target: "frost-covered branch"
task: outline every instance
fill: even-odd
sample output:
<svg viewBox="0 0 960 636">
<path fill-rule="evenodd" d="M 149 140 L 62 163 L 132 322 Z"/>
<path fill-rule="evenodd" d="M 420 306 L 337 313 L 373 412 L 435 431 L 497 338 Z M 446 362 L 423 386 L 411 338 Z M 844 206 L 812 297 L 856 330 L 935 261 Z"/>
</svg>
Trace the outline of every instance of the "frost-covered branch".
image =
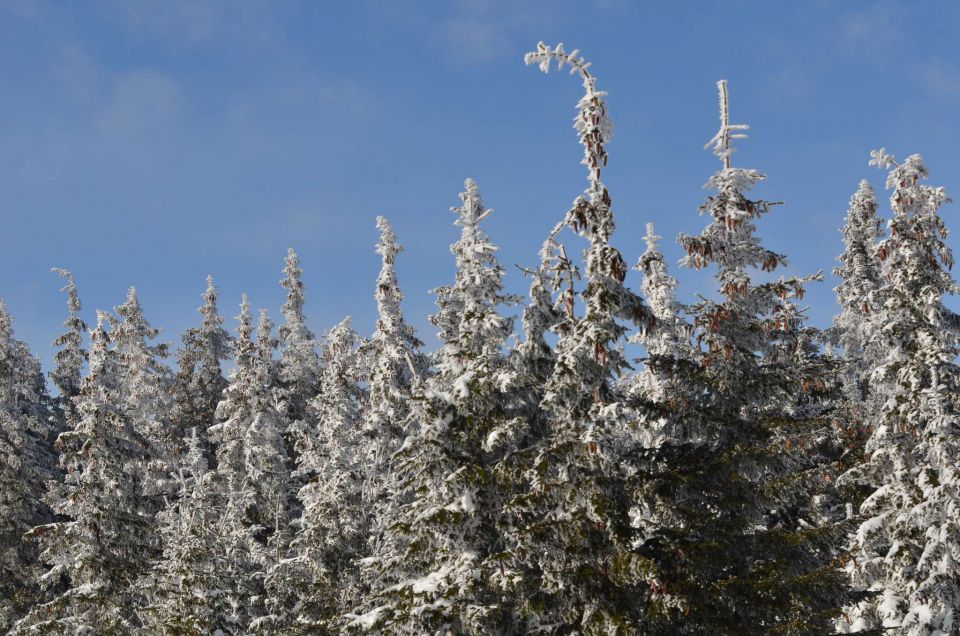
<svg viewBox="0 0 960 636">
<path fill-rule="evenodd" d="M 565 65 L 570 65 L 570 74 L 579 73 L 583 80 L 584 94 L 577 106 L 579 112 L 574 121 L 574 125 L 584 149 L 584 157 L 581 163 L 588 167 L 590 188 L 587 190 L 593 203 L 601 202 L 609 204 L 607 192 L 601 181 L 601 169 L 607 165 L 607 156 L 605 145 L 612 139 L 612 124 L 607 115 L 605 92 L 596 90 L 596 78 L 589 73 L 590 63 L 586 62 L 577 49 L 567 54 L 561 42 L 552 49 L 541 41 L 537 46 L 537 50 L 526 53 L 524 60 L 527 65 L 537 64 L 542 72 L 546 73 L 550 71 L 551 62 L 556 61 L 557 69 L 562 70 Z"/>
<path fill-rule="evenodd" d="M 725 169 L 731 169 L 731 156 L 735 151 L 731 142 L 735 139 L 745 139 L 747 135 L 736 131 L 749 130 L 749 125 L 741 124 L 730 124 L 729 107 L 729 98 L 727 80 L 723 79 L 717 82 L 719 95 L 720 115 L 721 124 L 717 134 L 703 147 L 707 149 L 713 147 L 713 153 L 723 160 Z"/>
</svg>

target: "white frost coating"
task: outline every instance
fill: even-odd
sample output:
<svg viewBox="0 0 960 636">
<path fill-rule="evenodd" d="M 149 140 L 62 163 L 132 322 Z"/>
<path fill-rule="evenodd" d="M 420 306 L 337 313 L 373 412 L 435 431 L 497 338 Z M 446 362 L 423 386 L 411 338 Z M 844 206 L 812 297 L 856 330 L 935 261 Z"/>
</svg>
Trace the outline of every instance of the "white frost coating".
<svg viewBox="0 0 960 636">
<path fill-rule="evenodd" d="M 359 628 L 365 631 L 370 630 L 376 626 L 385 612 L 387 612 L 385 608 L 379 607 L 360 615 L 355 616 L 347 623 L 349 627 Z"/>
<path fill-rule="evenodd" d="M 847 208 L 836 294 L 841 311 L 825 336 L 808 326 L 801 301 L 808 278 L 767 276 L 786 265 L 785 255 L 764 249 L 757 226 L 775 203 L 747 198 L 763 174 L 732 166 L 732 152 L 748 127 L 731 123 L 728 83 L 720 81 L 720 129 L 708 145 L 722 162 L 700 211 L 707 220 L 703 233 L 680 236 L 685 266 L 716 271 L 717 294 L 679 294 L 653 227 L 631 241 L 642 297 L 629 288 L 627 263 L 614 245 L 615 220 L 610 193 L 602 182 L 612 130 L 605 97 L 580 52 L 541 44 L 524 59 L 546 73 L 555 63 L 583 80 L 574 122 L 590 184 L 544 241 L 523 311 L 522 334 L 514 332 L 498 249 L 483 229 L 491 212 L 469 179 L 452 214 L 455 275 L 436 292 L 439 348 L 427 356 L 404 317 L 395 267 L 401 248 L 386 218 L 378 217 L 377 325 L 370 338 L 359 338 L 346 319 L 317 340 L 306 326 L 302 265 L 292 249 L 285 263 L 283 321 L 278 340 L 266 311 L 255 321 L 245 297 L 234 344 L 223 329 L 213 280 L 209 278 L 198 325 L 184 334 L 176 375 L 160 360 L 167 351 L 145 319 L 135 290 L 87 336 L 74 279 L 63 269 L 68 310 L 51 377 L 61 396 L 47 396 L 39 363 L 12 333 L 12 320 L 0 302 L 0 634 L 27 613 L 13 633 L 344 633 L 661 633 L 679 625 L 698 634 L 779 630 L 824 634 L 838 603 L 862 599 L 841 613 L 838 631 L 931 636 L 960 633 L 955 612 L 960 605 L 960 370 L 960 318 L 948 306 L 959 288 L 949 273 L 953 259 L 938 208 L 948 200 L 942 188 L 926 186 L 927 168 L 918 154 L 899 162 L 882 148 L 870 161 L 888 172 L 889 223 L 884 231 L 873 187 L 861 181 Z M 220 369 L 229 352 L 236 360 L 228 382 Z M 839 562 L 854 594 L 835 583 Z M 627 341 L 641 345 L 644 359 L 632 361 Z"/>
<path fill-rule="evenodd" d="M 491 212 L 483 203 L 477 184 L 468 179 L 460 196 L 462 205 L 452 208 L 461 237 L 450 248 L 456 259 L 456 274 L 453 284 L 435 290 L 438 312 L 430 317 L 443 346 L 435 354 L 433 373 L 425 373 L 410 387 L 409 414 L 403 425 L 411 431 L 401 447 L 390 457 L 396 486 L 386 499 L 377 539 L 382 557 L 365 572 L 375 592 L 359 603 L 355 616 L 377 611 L 378 626 L 388 625 L 395 633 L 423 633 L 425 625 L 449 625 L 451 630 L 485 633 L 484 620 L 499 611 L 486 582 L 479 579 L 478 548 L 487 549 L 494 518 L 502 511 L 486 502 L 499 503 L 492 494 L 498 486 L 483 450 L 485 440 L 508 423 L 505 411 L 509 400 L 501 374 L 506 368 L 504 349 L 514 321 L 499 312 L 500 307 L 515 300 L 502 292 L 504 271 L 495 258 L 496 248 L 480 225 Z"/>
<path fill-rule="evenodd" d="M 579 52 L 567 53 L 561 44 L 552 48 L 541 42 L 524 60 L 546 72 L 555 61 L 559 69 L 567 65 L 584 80 L 574 122 L 588 174 L 588 189 L 574 202 L 543 244 L 540 267 L 532 273 L 532 302 L 523 319 L 529 342 L 524 345 L 524 361 L 544 379 L 535 389 L 542 415 L 536 423 L 550 431 L 525 452 L 535 459 L 526 466 L 523 486 L 514 511 L 525 522 L 511 529 L 507 542 L 511 561 L 537 572 L 536 585 L 550 601 L 548 608 L 534 610 L 540 625 L 560 625 L 571 632 L 604 633 L 639 631 L 631 616 L 613 603 L 616 585 L 608 573 L 595 571 L 598 563 L 631 562 L 611 530 L 628 511 L 620 509 L 617 486 L 622 476 L 610 451 L 622 447 L 625 419 L 615 383 L 627 365 L 622 352 L 627 329 L 620 321 L 633 323 L 641 329 L 653 320 L 643 300 L 623 284 L 628 269 L 621 253 L 610 244 L 616 226 L 610 193 L 600 178 L 608 160 L 606 145 L 613 136 L 605 98 Z M 565 228 L 571 230 L 584 246 L 582 268 L 569 255 L 559 236 Z M 543 332 L 550 329 L 557 341 L 549 355 L 543 346 Z"/>
<path fill-rule="evenodd" d="M 745 139 L 747 134 L 735 132 L 749 130 L 749 125 L 741 124 L 729 124 L 729 100 L 727 80 L 718 80 L 717 85 L 719 94 L 720 110 L 720 127 L 716 135 L 705 145 L 704 149 L 713 147 L 713 153 L 722 159 L 727 170 L 731 167 L 730 157 L 735 150 L 732 145 L 732 139 Z"/>
<path fill-rule="evenodd" d="M 476 512 L 476 504 L 473 491 L 468 489 L 462 494 L 460 501 L 460 507 L 466 514 L 472 514 Z"/>
<path fill-rule="evenodd" d="M 459 400 L 466 400 L 470 395 L 470 383 L 472 379 L 471 374 L 465 374 L 455 379 L 453 386 L 453 395 Z"/>
<path fill-rule="evenodd" d="M 960 603 L 960 585 L 955 576 L 955 558 L 960 552 L 960 517 L 956 503 L 960 497 L 960 481 L 954 466 L 960 450 L 956 433 L 960 373 L 955 362 L 960 352 L 957 316 L 943 305 L 944 296 L 959 291 L 949 272 L 954 259 L 944 240 L 948 234 L 938 211 L 947 198 L 943 189 L 923 184 L 928 172 L 920 155 L 914 155 L 899 163 L 883 149 L 871 153 L 870 164 L 887 170 L 891 213 L 888 236 L 872 246 L 877 231 L 872 216 L 872 192 L 863 186 L 851 206 L 851 216 L 860 206 L 864 217 L 861 229 L 849 220 L 844 238 L 849 238 L 844 272 L 852 285 L 842 289 L 844 300 L 852 299 L 874 314 L 858 326 L 852 310 L 844 322 L 835 323 L 847 339 L 844 348 L 862 351 L 853 359 L 869 386 L 869 398 L 863 404 L 867 420 L 877 423 L 865 446 L 870 460 L 850 470 L 840 481 L 873 486 L 874 492 L 865 500 L 860 512 L 870 515 L 853 538 L 851 563 L 847 567 L 854 589 L 882 591 L 879 598 L 848 609 L 840 627 L 849 631 L 850 626 L 899 628 L 899 633 L 915 636 L 950 632 L 954 610 Z M 880 284 L 870 280 L 871 257 L 883 265 Z"/>
</svg>

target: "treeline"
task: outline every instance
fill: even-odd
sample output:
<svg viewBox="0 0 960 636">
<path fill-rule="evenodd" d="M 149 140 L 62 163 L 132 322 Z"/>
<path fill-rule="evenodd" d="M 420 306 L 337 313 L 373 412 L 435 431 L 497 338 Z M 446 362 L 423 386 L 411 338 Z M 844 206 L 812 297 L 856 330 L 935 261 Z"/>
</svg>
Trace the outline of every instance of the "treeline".
<svg viewBox="0 0 960 636">
<path fill-rule="evenodd" d="M 726 82 L 720 82 L 721 127 L 709 146 L 722 163 L 701 210 L 708 222 L 700 234 L 679 236 L 683 266 L 714 273 L 717 293 L 683 305 L 651 225 L 636 269 L 643 275 L 639 293 L 624 285 L 629 264 L 610 242 L 615 227 L 611 195 L 601 179 L 611 129 L 604 98 L 582 57 L 540 44 L 526 63 L 571 68 L 584 82 L 576 122 L 589 184 L 542 244 L 526 298 L 506 294 L 496 246 L 481 227 L 488 213 L 476 184 L 468 179 L 456 212 L 455 279 L 436 291 L 438 350 L 427 352 L 404 317 L 394 263 L 402 250 L 386 218 L 378 218 L 382 267 L 374 288 L 379 318 L 372 336 L 360 338 L 346 319 L 319 338 L 307 326 L 301 266 L 293 249 L 286 258 L 282 322 L 276 330 L 265 311 L 255 319 L 244 296 L 234 336 L 224 329 L 214 282 L 209 278 L 199 325 L 185 332 L 173 369 L 132 288 L 125 303 L 85 324 L 74 278 L 64 270 L 69 312 L 50 379 L 59 394 L 52 398 L 37 360 L 13 334 L 11 316 L 0 307 L 0 629 L 15 634 L 697 634 L 960 634 L 959 319 L 942 301 L 958 291 L 940 209 L 947 195 L 924 182 L 928 172 L 918 154 L 899 161 L 880 149 L 869 162 L 888 172 L 889 210 L 884 224 L 873 188 L 864 180 L 849 203 L 836 291 L 841 312 L 826 331 L 808 325 L 802 303 L 805 287 L 823 276 L 775 277 L 787 257 L 763 247 L 756 227 L 775 204 L 748 196 L 763 174 L 731 165 L 732 144 L 748 127 L 730 123 Z M 641 345 L 646 356 L 635 370 L 623 354 L 626 343 Z"/>
</svg>

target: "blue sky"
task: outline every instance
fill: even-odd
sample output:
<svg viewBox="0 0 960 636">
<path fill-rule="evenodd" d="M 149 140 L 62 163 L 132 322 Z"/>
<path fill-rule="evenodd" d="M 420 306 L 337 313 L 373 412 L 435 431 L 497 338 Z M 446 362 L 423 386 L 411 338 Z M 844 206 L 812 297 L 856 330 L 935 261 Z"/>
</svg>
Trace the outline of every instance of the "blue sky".
<svg viewBox="0 0 960 636">
<path fill-rule="evenodd" d="M 374 321 L 375 215 L 388 215 L 406 249 L 397 266 L 408 316 L 429 341 L 430 289 L 452 279 L 453 214 L 464 178 L 473 176 L 494 213 L 487 222 L 514 291 L 527 289 L 514 264 L 534 265 L 538 246 L 586 183 L 571 120 L 581 87 L 573 77 L 543 75 L 522 63 L 522 54 L 541 40 L 583 50 L 608 97 L 615 130 L 606 177 L 619 223 L 614 242 L 632 264 L 642 252 L 644 223 L 654 221 L 671 263 L 681 257 L 674 236 L 701 230 L 702 185 L 719 164 L 702 146 L 717 129 L 715 81 L 730 80 L 733 121 L 752 125 L 749 139 L 741 143 L 734 162 L 769 175 L 758 194 L 787 202 L 760 225 L 766 244 L 790 255 L 792 272 L 832 268 L 848 199 L 864 176 L 882 190 L 883 173 L 867 166 L 869 150 L 883 145 L 900 159 L 915 152 L 925 155 L 934 183 L 960 193 L 960 60 L 956 38 L 960 4 L 953 2 L 688 2 L 684 3 L 455 0 L 436 2 L 77 1 L 6 0 L 0 4 L 0 262 L 0 294 L 15 317 L 15 329 L 49 365 L 65 307 L 52 266 L 70 268 L 76 275 L 87 319 L 122 302 L 128 286 L 136 285 L 149 318 L 171 343 L 195 321 L 208 272 L 218 280 L 223 315 L 233 317 L 242 291 L 277 318 L 284 291 L 278 284 L 287 246 L 298 249 L 305 269 L 308 317 L 318 333 L 350 313 L 360 333 L 368 333 Z M 815 324 L 826 325 L 834 311 L 830 277 L 808 295 Z M 680 272 L 684 298 L 713 289 L 709 274 Z M 958 232 L 956 205 L 943 214 Z"/>
</svg>

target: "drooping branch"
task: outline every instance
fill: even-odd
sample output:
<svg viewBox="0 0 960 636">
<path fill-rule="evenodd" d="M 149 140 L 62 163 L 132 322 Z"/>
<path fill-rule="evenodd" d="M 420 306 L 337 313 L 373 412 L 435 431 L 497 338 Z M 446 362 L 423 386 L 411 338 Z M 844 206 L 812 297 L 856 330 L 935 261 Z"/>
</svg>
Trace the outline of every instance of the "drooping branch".
<svg viewBox="0 0 960 636">
<path fill-rule="evenodd" d="M 527 65 L 538 64 L 541 71 L 545 73 L 549 72 L 552 61 L 556 61 L 558 70 L 562 70 L 565 64 L 571 66 L 570 73 L 579 73 L 583 80 L 584 94 L 577 106 L 579 111 L 574 121 L 574 126 L 577 131 L 584 150 L 584 157 L 581 163 L 587 167 L 590 186 L 588 190 L 592 202 L 609 204 L 609 196 L 601 181 L 601 169 L 607 165 L 607 155 L 605 147 L 612 137 L 612 124 L 607 114 L 605 92 L 596 90 L 596 78 L 589 73 L 590 63 L 586 62 L 577 49 L 567 54 L 561 42 L 552 49 L 541 41 L 537 46 L 537 50 L 526 53 L 524 60 Z"/>
</svg>

